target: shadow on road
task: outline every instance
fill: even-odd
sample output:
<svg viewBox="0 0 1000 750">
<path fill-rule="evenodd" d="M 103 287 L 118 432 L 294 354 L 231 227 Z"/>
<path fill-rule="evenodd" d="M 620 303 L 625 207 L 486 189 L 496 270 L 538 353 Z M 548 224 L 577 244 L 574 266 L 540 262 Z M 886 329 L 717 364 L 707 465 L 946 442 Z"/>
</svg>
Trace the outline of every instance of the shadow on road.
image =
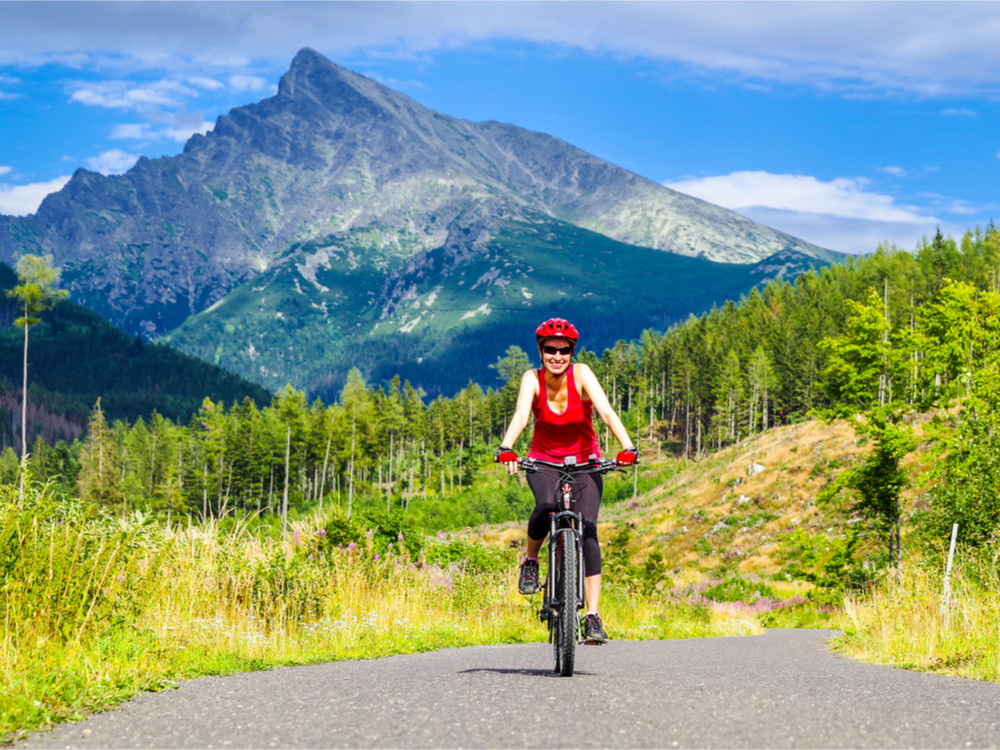
<svg viewBox="0 0 1000 750">
<path fill-rule="evenodd" d="M 463 670 L 458 673 L 465 674 L 479 672 L 488 672 L 500 674 L 505 674 L 541 677 L 560 677 L 560 675 L 551 669 L 527 669 L 521 668 L 517 669 L 511 668 L 475 668 Z M 575 671 L 574 675 L 585 676 L 592 674 L 584 671 Z"/>
</svg>

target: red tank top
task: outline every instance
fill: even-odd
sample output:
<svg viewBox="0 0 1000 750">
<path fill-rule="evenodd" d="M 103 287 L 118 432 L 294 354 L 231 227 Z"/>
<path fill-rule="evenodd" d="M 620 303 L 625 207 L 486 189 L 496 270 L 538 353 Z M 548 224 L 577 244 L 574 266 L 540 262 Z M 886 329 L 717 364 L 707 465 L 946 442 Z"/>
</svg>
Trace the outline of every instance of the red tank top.
<svg viewBox="0 0 1000 750">
<path fill-rule="evenodd" d="M 568 398 L 566 409 L 561 413 L 554 412 L 548 402 L 543 367 L 538 371 L 539 381 L 539 393 L 532 407 L 535 418 L 533 434 L 528 457 L 559 463 L 567 456 L 574 455 L 578 462 L 586 462 L 591 456 L 600 457 L 599 443 L 593 424 L 593 401 L 582 399 L 577 391 L 573 369 L 570 364 L 567 379 Z"/>
</svg>

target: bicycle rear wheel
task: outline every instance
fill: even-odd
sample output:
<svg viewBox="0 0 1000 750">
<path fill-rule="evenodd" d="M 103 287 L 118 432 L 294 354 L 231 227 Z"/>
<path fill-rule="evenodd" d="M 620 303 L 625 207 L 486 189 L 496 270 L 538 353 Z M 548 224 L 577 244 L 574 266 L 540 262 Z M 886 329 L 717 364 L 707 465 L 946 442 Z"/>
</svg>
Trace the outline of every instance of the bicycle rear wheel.
<svg viewBox="0 0 1000 750">
<path fill-rule="evenodd" d="M 574 670 L 575 652 L 578 626 L 577 605 L 578 583 L 577 579 L 578 555 L 576 547 L 576 534 L 570 529 L 564 529 L 557 534 L 556 547 L 556 589 L 559 605 L 556 615 L 554 639 L 556 654 L 556 670 L 563 676 L 571 676 Z"/>
</svg>

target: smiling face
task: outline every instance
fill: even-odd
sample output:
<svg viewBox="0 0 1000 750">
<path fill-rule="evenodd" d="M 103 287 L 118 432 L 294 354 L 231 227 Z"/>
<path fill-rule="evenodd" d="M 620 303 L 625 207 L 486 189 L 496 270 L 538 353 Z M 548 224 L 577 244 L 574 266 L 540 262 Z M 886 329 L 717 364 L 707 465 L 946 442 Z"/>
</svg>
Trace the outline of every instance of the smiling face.
<svg viewBox="0 0 1000 750">
<path fill-rule="evenodd" d="M 539 349 L 543 365 L 551 375 L 557 377 L 565 373 L 571 362 L 573 351 L 573 342 L 563 338 L 547 338 L 540 343 Z"/>
</svg>

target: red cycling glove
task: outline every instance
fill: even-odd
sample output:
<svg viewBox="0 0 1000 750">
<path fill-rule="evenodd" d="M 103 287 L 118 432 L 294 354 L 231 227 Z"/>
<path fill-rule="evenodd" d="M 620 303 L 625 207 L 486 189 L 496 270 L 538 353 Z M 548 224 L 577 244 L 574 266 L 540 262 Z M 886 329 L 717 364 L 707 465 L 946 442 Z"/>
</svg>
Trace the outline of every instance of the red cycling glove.
<svg viewBox="0 0 1000 750">
<path fill-rule="evenodd" d="M 615 462 L 620 465 L 633 465 L 639 463 L 638 453 L 638 449 L 633 446 L 619 452 Z"/>
<path fill-rule="evenodd" d="M 518 458 L 517 453 L 505 446 L 500 445 L 497 449 L 495 457 L 495 462 L 502 463 L 517 462 Z"/>
</svg>

